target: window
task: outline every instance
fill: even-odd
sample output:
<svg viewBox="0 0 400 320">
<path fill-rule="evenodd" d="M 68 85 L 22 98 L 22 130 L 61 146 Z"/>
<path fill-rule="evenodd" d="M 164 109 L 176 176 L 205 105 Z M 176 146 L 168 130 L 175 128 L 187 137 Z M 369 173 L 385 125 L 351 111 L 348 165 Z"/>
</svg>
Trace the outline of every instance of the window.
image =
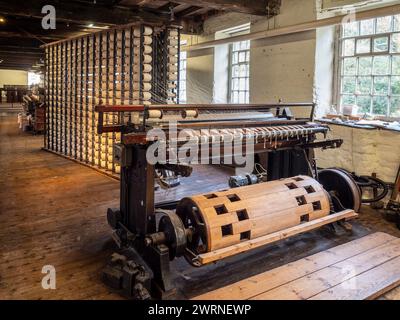
<svg viewBox="0 0 400 320">
<path fill-rule="evenodd" d="M 179 103 L 183 104 L 187 103 L 186 79 L 187 59 L 187 53 L 186 51 L 182 51 L 181 50 L 180 55 L 179 82 Z M 181 41 L 181 45 L 186 45 L 187 41 L 183 40 L 185 41 Z"/>
<path fill-rule="evenodd" d="M 341 27 L 340 48 L 340 82 L 339 86 L 340 94 L 340 105 L 356 104 L 360 113 L 369 113 L 375 115 L 379 115 L 396 117 L 400 117 L 400 15 L 396 15 L 349 23 Z"/>
<path fill-rule="evenodd" d="M 250 40 L 233 43 L 230 48 L 230 103 L 249 103 L 249 79 L 250 45 Z"/>
<path fill-rule="evenodd" d="M 40 84 L 41 80 L 41 78 L 40 74 L 39 74 L 32 72 L 28 72 L 28 84 L 29 86 L 33 85 L 37 85 Z"/>
</svg>

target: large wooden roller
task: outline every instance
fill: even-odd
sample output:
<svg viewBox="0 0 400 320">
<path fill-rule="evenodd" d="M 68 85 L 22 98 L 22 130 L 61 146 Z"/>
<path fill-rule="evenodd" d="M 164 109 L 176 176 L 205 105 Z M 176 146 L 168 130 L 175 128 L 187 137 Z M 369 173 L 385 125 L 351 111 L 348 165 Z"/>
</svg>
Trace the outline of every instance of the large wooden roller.
<svg viewBox="0 0 400 320">
<path fill-rule="evenodd" d="M 186 227 L 193 230 L 192 235 L 188 240 L 187 247 L 195 255 L 209 252 L 234 245 L 321 218 L 330 215 L 330 204 L 329 195 L 317 181 L 307 176 L 299 176 L 291 178 L 232 189 L 226 191 L 194 196 L 182 199 L 177 208 L 177 212 Z"/>
</svg>

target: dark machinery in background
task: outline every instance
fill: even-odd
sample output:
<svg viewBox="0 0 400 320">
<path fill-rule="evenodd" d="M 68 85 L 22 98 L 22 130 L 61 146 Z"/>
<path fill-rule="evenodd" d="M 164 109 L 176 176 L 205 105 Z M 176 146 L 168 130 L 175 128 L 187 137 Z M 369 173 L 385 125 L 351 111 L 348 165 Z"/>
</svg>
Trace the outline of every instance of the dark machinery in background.
<svg viewBox="0 0 400 320">
<path fill-rule="evenodd" d="M 45 121 L 46 109 L 44 101 L 44 89 L 40 88 L 33 88 L 25 95 L 24 95 L 22 99 L 23 101 L 22 105 L 24 110 L 24 114 L 22 116 L 28 120 L 29 127 L 34 134 L 44 133 L 45 129 Z"/>
<path fill-rule="evenodd" d="M 317 174 L 313 148 L 339 148 L 343 140 L 326 140 L 327 126 L 311 122 L 315 104 L 279 104 L 275 105 L 209 105 L 95 106 L 99 114 L 98 133 L 122 132 L 122 144 L 115 146 L 114 156 L 121 166 L 120 195 L 120 209 L 108 209 L 107 218 L 113 230 L 113 237 L 119 249 L 112 257 L 104 271 L 104 282 L 132 298 L 141 299 L 173 297 L 175 290 L 170 264 L 171 260 L 184 256 L 191 265 L 198 267 L 313 229 L 319 226 L 354 218 L 361 202 L 359 192 L 353 180 L 340 172 L 319 172 L 322 180 L 330 174 L 338 177 L 332 186 L 326 181 L 322 181 L 322 186 L 315 178 Z M 155 203 L 154 187 L 155 179 L 162 170 L 174 171 L 177 175 L 186 176 L 190 174 L 190 160 L 175 157 L 188 141 L 195 141 L 198 147 L 195 152 L 202 159 L 216 160 L 215 151 L 221 164 L 227 156 L 252 152 L 256 159 L 255 171 L 242 178 L 231 179 L 238 187 L 224 191 L 189 197 L 175 202 Z M 103 125 L 103 113 L 112 112 L 121 114 L 120 119 L 141 119 L 136 122 L 121 123 L 117 125 Z M 156 145 L 167 153 L 165 159 L 152 165 L 146 157 L 149 150 Z M 289 108 L 311 108 L 310 117 L 297 119 L 292 116 Z M 149 130 L 157 128 L 160 136 L 148 136 Z M 122 113 L 138 113 L 139 117 L 126 117 Z M 167 125 L 172 119 L 176 124 L 173 130 Z M 255 144 L 252 150 L 248 149 L 247 141 L 251 141 Z M 232 147 L 236 142 L 242 147 L 239 151 Z M 317 134 L 325 135 L 322 140 L 317 140 Z M 344 194 L 340 191 L 347 189 L 353 192 Z M 225 142 L 223 148 L 216 142 Z"/>
<path fill-rule="evenodd" d="M 30 88 L 26 85 L 3 85 L 3 86 L 0 90 L 0 103 L 9 103 L 13 104 L 18 103 L 22 103 L 23 101 L 23 96 L 27 94 L 29 89 Z"/>
<path fill-rule="evenodd" d="M 340 198 L 344 199 L 346 206 L 353 204 L 351 202 L 355 194 L 359 194 L 360 203 L 355 204 L 359 206 L 362 204 L 370 204 L 373 209 L 377 209 L 387 221 L 396 223 L 397 226 L 400 230 L 400 204 L 398 200 L 398 196 L 400 191 L 400 169 L 399 169 L 395 183 L 393 185 L 385 182 L 375 176 L 360 176 L 341 168 L 334 168 L 330 169 L 326 169 L 319 172 L 319 181 L 329 190 L 328 188 L 337 189 L 337 186 L 342 184 L 343 180 L 349 179 L 355 182 L 353 185 L 358 187 L 351 189 L 341 189 L 341 194 Z M 384 200 L 387 196 L 391 188 L 392 190 L 391 196 L 385 207 Z"/>
<path fill-rule="evenodd" d="M 392 189 L 392 193 L 389 201 L 383 211 L 383 214 L 386 219 L 392 222 L 395 222 L 398 228 L 400 229 L 400 204 L 399 200 L 400 188 L 400 168 L 399 168 L 395 182 Z"/>
</svg>

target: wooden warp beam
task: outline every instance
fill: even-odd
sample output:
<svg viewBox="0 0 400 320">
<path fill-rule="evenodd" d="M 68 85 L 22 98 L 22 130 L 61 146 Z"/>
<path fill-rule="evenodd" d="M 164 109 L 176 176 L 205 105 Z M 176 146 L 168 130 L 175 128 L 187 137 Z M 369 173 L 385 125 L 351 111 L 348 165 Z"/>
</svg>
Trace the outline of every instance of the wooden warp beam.
<svg viewBox="0 0 400 320">
<path fill-rule="evenodd" d="M 330 204 L 329 195 L 317 181 L 310 177 L 304 176 L 297 177 L 253 185 L 210 194 L 200 195 L 184 198 L 177 207 L 177 213 L 185 220 L 186 213 L 193 209 L 198 212 L 199 218 L 204 222 L 205 228 L 204 243 L 196 253 L 200 254 L 237 245 L 279 231 L 328 216 L 330 212 Z"/>
</svg>

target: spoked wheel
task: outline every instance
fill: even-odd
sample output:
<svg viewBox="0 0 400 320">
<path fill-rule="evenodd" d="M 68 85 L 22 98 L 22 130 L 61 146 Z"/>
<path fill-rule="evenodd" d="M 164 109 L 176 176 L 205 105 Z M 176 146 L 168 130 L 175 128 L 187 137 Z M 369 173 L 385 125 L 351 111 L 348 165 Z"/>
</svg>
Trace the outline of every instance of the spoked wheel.
<svg viewBox="0 0 400 320">
<path fill-rule="evenodd" d="M 318 178 L 319 178 L 319 182 L 323 185 L 324 189 L 330 193 L 330 195 L 336 197 L 336 199 L 340 201 L 341 206 L 346 209 L 351 209 L 355 211 L 355 212 L 359 212 L 361 205 L 361 191 L 357 184 L 350 174 L 345 171 L 335 168 L 330 169 L 326 169 L 319 171 Z"/>
<path fill-rule="evenodd" d="M 172 261 L 175 257 L 179 257 L 183 255 L 185 251 L 186 245 L 186 231 L 184 226 L 181 220 L 174 211 L 157 211 L 162 215 L 159 222 L 158 231 L 164 233 L 166 237 L 166 242 L 169 248 L 170 260 Z"/>
<path fill-rule="evenodd" d="M 208 244 L 207 235 L 207 228 L 204 222 L 204 220 L 201 214 L 198 210 L 196 205 L 190 199 L 186 198 L 181 201 L 176 210 L 177 215 L 179 216 L 183 223 L 186 229 L 191 230 L 187 238 L 187 245 L 186 252 L 184 256 L 191 265 L 198 267 L 200 265 L 196 259 L 197 255 L 207 252 L 207 242 Z"/>
<path fill-rule="evenodd" d="M 356 176 L 352 175 L 357 184 L 360 188 L 363 194 L 368 189 L 376 190 L 376 194 L 374 194 L 372 198 L 367 198 L 363 197 L 362 199 L 362 203 L 374 203 L 384 199 L 387 195 L 389 191 L 389 189 L 386 183 L 379 179 L 375 177 L 367 176 Z"/>
</svg>

